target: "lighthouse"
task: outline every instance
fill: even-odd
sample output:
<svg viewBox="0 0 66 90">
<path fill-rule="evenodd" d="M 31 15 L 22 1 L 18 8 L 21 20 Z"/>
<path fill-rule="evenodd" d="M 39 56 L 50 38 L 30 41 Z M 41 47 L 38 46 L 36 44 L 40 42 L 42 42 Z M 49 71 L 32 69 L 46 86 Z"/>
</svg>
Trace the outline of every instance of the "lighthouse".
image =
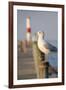
<svg viewBox="0 0 66 90">
<path fill-rule="evenodd" d="M 26 34 L 27 44 L 29 45 L 31 41 L 31 32 L 30 21 L 30 17 L 28 16 L 26 20 L 26 31 L 27 29 Z"/>
</svg>

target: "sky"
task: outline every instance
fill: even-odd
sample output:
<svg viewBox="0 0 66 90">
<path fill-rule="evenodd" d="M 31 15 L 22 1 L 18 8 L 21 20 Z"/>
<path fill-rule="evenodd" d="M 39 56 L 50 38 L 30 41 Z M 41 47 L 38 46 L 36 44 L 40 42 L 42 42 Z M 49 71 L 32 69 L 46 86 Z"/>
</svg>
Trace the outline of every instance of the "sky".
<svg viewBox="0 0 66 90">
<path fill-rule="evenodd" d="M 47 41 L 52 40 L 57 40 L 58 38 L 58 13 L 54 11 L 55 12 L 51 11 L 36 11 L 32 10 L 34 11 L 30 10 L 17 10 L 17 39 L 20 40 L 26 39 L 26 19 L 29 15 L 30 17 L 31 31 L 32 36 L 35 32 L 39 31 L 43 31 L 45 34 L 45 38 Z"/>
</svg>

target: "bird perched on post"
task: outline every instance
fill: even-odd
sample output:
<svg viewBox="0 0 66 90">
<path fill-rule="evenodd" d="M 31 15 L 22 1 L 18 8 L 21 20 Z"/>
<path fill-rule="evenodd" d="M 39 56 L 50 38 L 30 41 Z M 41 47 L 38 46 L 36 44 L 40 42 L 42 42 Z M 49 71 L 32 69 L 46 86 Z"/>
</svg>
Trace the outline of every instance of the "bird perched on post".
<svg viewBox="0 0 66 90">
<path fill-rule="evenodd" d="M 46 44 L 45 40 L 44 42 L 44 37 L 45 33 L 40 31 L 41 32 L 37 32 L 38 39 L 37 43 L 38 45 L 38 49 L 45 54 L 48 54 L 50 51 Z"/>
</svg>

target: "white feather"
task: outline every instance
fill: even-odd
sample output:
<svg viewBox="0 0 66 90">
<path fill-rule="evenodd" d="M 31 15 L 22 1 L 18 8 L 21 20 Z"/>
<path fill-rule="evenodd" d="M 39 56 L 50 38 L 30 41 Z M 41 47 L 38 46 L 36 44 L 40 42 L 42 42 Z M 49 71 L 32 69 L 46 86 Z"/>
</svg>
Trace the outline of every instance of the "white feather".
<svg viewBox="0 0 66 90">
<path fill-rule="evenodd" d="M 45 47 L 46 43 L 43 38 L 44 35 L 43 32 L 39 32 L 41 33 L 38 32 L 38 43 L 37 42 L 39 50 L 44 53 L 47 54 L 49 53 L 49 49 L 47 47 L 46 49 L 46 45 Z"/>
</svg>

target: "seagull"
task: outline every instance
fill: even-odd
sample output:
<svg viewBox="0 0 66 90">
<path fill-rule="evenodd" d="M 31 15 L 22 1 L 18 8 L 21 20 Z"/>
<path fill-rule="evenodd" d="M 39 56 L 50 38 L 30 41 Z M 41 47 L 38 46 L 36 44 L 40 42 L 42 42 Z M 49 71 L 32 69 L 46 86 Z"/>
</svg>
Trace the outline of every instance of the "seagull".
<svg viewBox="0 0 66 90">
<path fill-rule="evenodd" d="M 38 31 L 40 32 L 37 32 L 38 39 L 37 43 L 38 45 L 38 49 L 45 54 L 49 54 L 50 50 L 46 45 L 46 42 L 44 40 L 44 34 L 45 36 L 44 32 Z"/>
<path fill-rule="evenodd" d="M 41 31 L 39 31 L 38 33 L 37 31 L 37 36 L 38 40 L 37 38 L 38 49 L 42 52 L 46 54 L 49 54 L 51 52 L 49 51 L 57 52 L 57 48 L 46 41 L 44 39 L 45 33 Z"/>
<path fill-rule="evenodd" d="M 38 40 L 37 38 L 38 49 L 45 54 L 49 54 L 51 52 L 49 51 L 57 52 L 57 48 L 46 41 L 44 39 L 45 33 L 41 31 L 39 31 L 38 33 L 37 31 L 37 36 Z"/>
</svg>

